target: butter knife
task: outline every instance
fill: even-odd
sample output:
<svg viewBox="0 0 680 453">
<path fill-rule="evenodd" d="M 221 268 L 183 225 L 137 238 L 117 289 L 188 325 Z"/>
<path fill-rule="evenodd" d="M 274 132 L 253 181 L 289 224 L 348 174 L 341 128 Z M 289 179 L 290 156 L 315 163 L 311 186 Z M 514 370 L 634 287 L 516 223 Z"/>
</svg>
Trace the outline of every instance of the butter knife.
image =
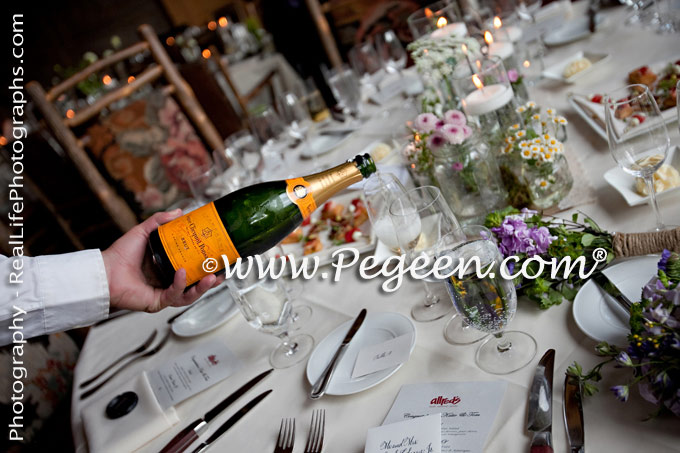
<svg viewBox="0 0 680 453">
<path fill-rule="evenodd" d="M 337 365 L 340 361 L 347 349 L 351 341 L 363 323 L 367 313 L 367 309 L 362 309 L 357 317 L 328 365 L 324 371 L 314 384 L 311 391 L 310 396 L 311 399 L 318 399 L 324 395 Z"/>
<path fill-rule="evenodd" d="M 209 422 L 220 414 L 224 410 L 273 371 L 273 368 L 261 373 L 252 379 L 235 391 L 209 411 L 201 418 L 194 421 L 177 434 L 161 451 L 161 453 L 179 453 L 185 451 L 207 428 Z"/>
<path fill-rule="evenodd" d="M 529 395 L 528 408 L 527 430 L 533 432 L 530 453 L 553 453 L 552 440 L 552 403 L 553 373 L 555 354 L 555 349 L 549 349 L 540 360 L 536 369 Z"/>
<path fill-rule="evenodd" d="M 577 379 L 568 375 L 565 377 L 563 414 L 571 453 L 585 453 L 584 444 L 584 423 L 582 407 L 582 392 L 581 383 Z"/>
<path fill-rule="evenodd" d="M 592 277 L 593 282 L 601 289 L 611 296 L 629 313 L 632 306 L 633 302 L 628 299 L 610 279 L 603 273 L 599 272 Z"/>
</svg>

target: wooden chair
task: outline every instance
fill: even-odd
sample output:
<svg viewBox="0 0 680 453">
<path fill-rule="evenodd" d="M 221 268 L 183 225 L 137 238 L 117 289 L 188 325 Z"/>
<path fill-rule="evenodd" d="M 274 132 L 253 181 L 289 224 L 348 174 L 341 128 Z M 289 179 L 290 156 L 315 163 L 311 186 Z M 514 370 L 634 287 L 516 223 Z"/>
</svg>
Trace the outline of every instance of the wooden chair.
<svg viewBox="0 0 680 453">
<path fill-rule="evenodd" d="M 70 159 L 121 231 L 125 232 L 137 224 L 139 220 L 133 210 L 108 182 L 92 161 L 84 148 L 84 144 L 75 136 L 74 129 L 98 115 L 103 110 L 115 102 L 124 99 L 147 84 L 151 84 L 163 76 L 168 84 L 161 88 L 165 94 L 174 94 L 189 117 L 209 147 L 214 150 L 223 146 L 223 140 L 197 101 L 191 88 L 182 77 L 164 49 L 152 27 L 148 25 L 142 25 L 138 28 L 142 41 L 115 53 L 92 64 L 46 92 L 39 83 L 34 81 L 27 84 L 27 89 L 37 108 L 42 113 L 45 122 L 65 150 Z M 67 117 L 63 116 L 53 104 L 60 96 L 91 75 L 145 51 L 149 51 L 155 61 L 128 83 L 102 96 L 95 102 Z"/>
<path fill-rule="evenodd" d="M 240 94 L 231 77 L 228 64 L 225 58 L 224 59 L 215 46 L 209 46 L 211 54 L 210 58 L 215 62 L 221 73 L 224 77 L 238 104 L 243 114 L 244 121 L 244 125 L 249 116 L 249 103 L 261 94 L 265 89 L 268 90 L 273 103 L 275 104 L 275 97 L 274 80 L 278 75 L 278 71 L 273 69 L 248 93 L 244 95 Z"/>
</svg>

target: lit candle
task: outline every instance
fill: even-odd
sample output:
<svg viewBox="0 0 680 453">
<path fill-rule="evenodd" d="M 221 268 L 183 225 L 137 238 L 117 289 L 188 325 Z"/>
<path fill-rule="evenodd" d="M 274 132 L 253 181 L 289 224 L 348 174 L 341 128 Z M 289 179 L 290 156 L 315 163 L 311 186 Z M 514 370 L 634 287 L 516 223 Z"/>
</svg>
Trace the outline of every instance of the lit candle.
<svg viewBox="0 0 680 453">
<path fill-rule="evenodd" d="M 471 63 L 468 53 L 468 49 L 466 45 L 462 43 L 461 48 L 463 53 L 465 57 L 467 62 L 470 69 L 471 74 L 474 74 L 475 71 L 474 70 Z"/>
<path fill-rule="evenodd" d="M 477 74 L 473 74 L 472 80 L 477 89 L 465 97 L 462 101 L 462 105 L 465 112 L 468 116 L 480 116 L 497 110 L 509 103 L 513 99 L 513 94 L 512 90 L 504 85 L 498 84 L 493 84 L 485 87 L 481 81 Z"/>
<path fill-rule="evenodd" d="M 437 29 L 431 33 L 430 37 L 434 39 L 442 38 L 451 35 L 455 37 L 465 37 L 468 32 L 466 25 L 462 22 L 457 22 L 449 24 L 445 17 L 440 17 L 436 23 Z"/>
<path fill-rule="evenodd" d="M 503 60 L 511 56 L 514 52 L 514 45 L 510 42 L 494 42 L 493 35 L 487 30 L 484 34 L 484 39 L 488 46 L 488 54 L 490 55 L 497 56 Z"/>
<path fill-rule="evenodd" d="M 502 22 L 499 16 L 495 16 L 493 20 L 493 24 L 494 28 L 496 31 L 500 31 L 502 27 Z M 508 41 L 512 42 L 512 40 L 507 33 L 507 31 L 504 27 L 502 35 L 504 35 L 506 39 L 501 39 L 501 34 L 497 33 L 498 40 L 501 41 Z"/>
</svg>

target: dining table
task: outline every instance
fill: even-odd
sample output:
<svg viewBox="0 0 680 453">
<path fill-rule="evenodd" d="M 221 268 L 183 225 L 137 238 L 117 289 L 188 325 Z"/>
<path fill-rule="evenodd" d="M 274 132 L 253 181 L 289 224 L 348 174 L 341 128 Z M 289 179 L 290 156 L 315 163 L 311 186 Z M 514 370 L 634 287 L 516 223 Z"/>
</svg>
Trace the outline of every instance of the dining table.
<svg viewBox="0 0 680 453">
<path fill-rule="evenodd" d="M 528 452 L 532 435 L 526 430 L 528 396 L 536 366 L 544 351 L 555 349 L 553 400 L 553 439 L 555 452 L 569 451 L 562 411 L 564 372 L 575 360 L 587 370 L 601 360 L 595 353 L 596 342 L 580 330 L 574 319 L 570 300 L 543 310 L 536 303 L 521 297 L 508 329 L 529 332 L 537 341 L 537 353 L 529 365 L 508 375 L 487 374 L 474 363 L 477 345 L 451 345 L 443 338 L 444 327 L 452 314 L 431 322 L 416 322 L 416 343 L 408 361 L 387 381 L 350 395 L 327 395 L 315 400 L 309 398 L 311 386 L 306 374 L 307 360 L 286 369 L 277 369 L 208 426 L 209 434 L 251 398 L 265 390 L 272 389 L 272 393 L 210 447 L 213 451 L 238 452 L 273 452 L 282 418 L 295 417 L 297 424 L 296 451 L 302 451 L 313 409 L 326 409 L 325 453 L 363 453 L 368 429 L 381 425 L 401 388 L 404 384 L 439 382 L 503 381 L 508 384 L 484 447 L 485 452 Z M 624 85 L 629 71 L 644 64 L 668 60 L 678 54 L 678 34 L 662 35 L 642 26 L 624 24 L 628 9 L 617 7 L 602 11 L 605 21 L 597 32 L 577 41 L 547 50 L 546 66 L 584 50 L 609 54 L 611 59 L 570 85 L 544 78 L 528 88 L 531 98 L 544 108 L 552 107 L 568 119 L 566 150 L 576 176 L 587 183 L 573 189 L 580 191 L 575 204 L 555 215 L 570 218 L 574 212 L 588 215 L 608 232 L 648 232 L 656 224 L 649 204 L 630 207 L 602 175 L 616 166 L 606 142 L 573 109 L 567 99 L 568 93 L 601 93 Z M 185 338 L 173 335 L 157 354 L 131 364 L 98 391 L 105 393 L 209 340 L 221 340 L 243 364 L 233 375 L 175 406 L 179 423 L 147 441 L 139 451 L 158 451 L 183 428 L 257 374 L 270 368 L 268 356 L 279 340 L 252 328 L 239 313 L 211 332 Z M 668 415 L 644 420 L 655 408 L 632 389 L 629 401 L 620 403 L 608 389 L 627 380 L 630 370 L 611 367 L 604 370 L 599 392 L 584 399 L 585 449 L 590 452 L 661 452 L 680 451 L 679 420 Z M 300 281 L 304 289 L 296 302 L 311 306 L 312 316 L 299 331 L 311 335 L 317 344 L 340 325 L 356 317 L 363 307 L 370 313 L 395 312 L 410 317 L 411 308 L 424 299 L 423 283 L 406 278 L 398 291 L 389 293 L 381 290 L 382 278 L 363 280 L 355 271 L 345 270 L 337 282 L 317 274 L 313 279 Z M 132 313 L 91 328 L 75 368 L 71 412 L 72 431 L 77 453 L 88 452 L 88 441 L 83 430 L 82 409 L 91 399 L 81 400 L 80 383 L 110 363 L 112 359 L 142 343 L 154 328 L 163 336 L 168 329 L 167 320 L 182 308 L 169 308 L 155 314 Z M 396 147 L 406 136 L 405 122 L 419 113 L 414 100 L 397 96 L 381 105 L 363 104 L 362 126 L 337 148 L 313 160 L 300 158 L 292 151 L 286 154 L 286 162 L 300 175 L 310 173 L 315 166 L 327 167 L 339 164 L 378 140 Z M 666 224 L 680 225 L 680 191 L 659 197 L 659 206 Z M 667 124 L 672 145 L 680 145 L 677 121 Z M 451 303 L 444 284 L 437 288 L 444 303 Z"/>
</svg>

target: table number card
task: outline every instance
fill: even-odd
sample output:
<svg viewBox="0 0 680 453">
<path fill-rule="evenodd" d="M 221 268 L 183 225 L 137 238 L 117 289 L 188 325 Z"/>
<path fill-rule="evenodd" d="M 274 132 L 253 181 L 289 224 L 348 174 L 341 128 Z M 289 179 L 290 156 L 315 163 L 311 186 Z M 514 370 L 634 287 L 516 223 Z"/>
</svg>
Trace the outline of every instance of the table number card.
<svg viewBox="0 0 680 453">
<path fill-rule="evenodd" d="M 402 386 L 383 424 L 421 417 L 436 413 L 441 414 L 441 452 L 446 453 L 460 452 L 481 453 L 495 419 L 505 392 L 506 382 L 500 381 L 490 381 L 486 382 L 461 382 L 410 384 Z"/>
<path fill-rule="evenodd" d="M 441 418 L 440 413 L 369 429 L 364 452 L 369 453 L 441 453 Z"/>
<path fill-rule="evenodd" d="M 412 339 L 412 334 L 408 333 L 379 344 L 368 346 L 360 350 L 357 356 L 352 374 L 352 379 L 396 366 L 408 360 L 410 354 L 410 350 Z"/>
<path fill-rule="evenodd" d="M 174 358 L 158 368 L 148 373 L 149 383 L 160 405 L 164 409 L 175 405 L 228 377 L 241 367 L 241 363 L 229 348 L 220 341 L 215 340 L 201 345 L 194 349 Z"/>
</svg>

